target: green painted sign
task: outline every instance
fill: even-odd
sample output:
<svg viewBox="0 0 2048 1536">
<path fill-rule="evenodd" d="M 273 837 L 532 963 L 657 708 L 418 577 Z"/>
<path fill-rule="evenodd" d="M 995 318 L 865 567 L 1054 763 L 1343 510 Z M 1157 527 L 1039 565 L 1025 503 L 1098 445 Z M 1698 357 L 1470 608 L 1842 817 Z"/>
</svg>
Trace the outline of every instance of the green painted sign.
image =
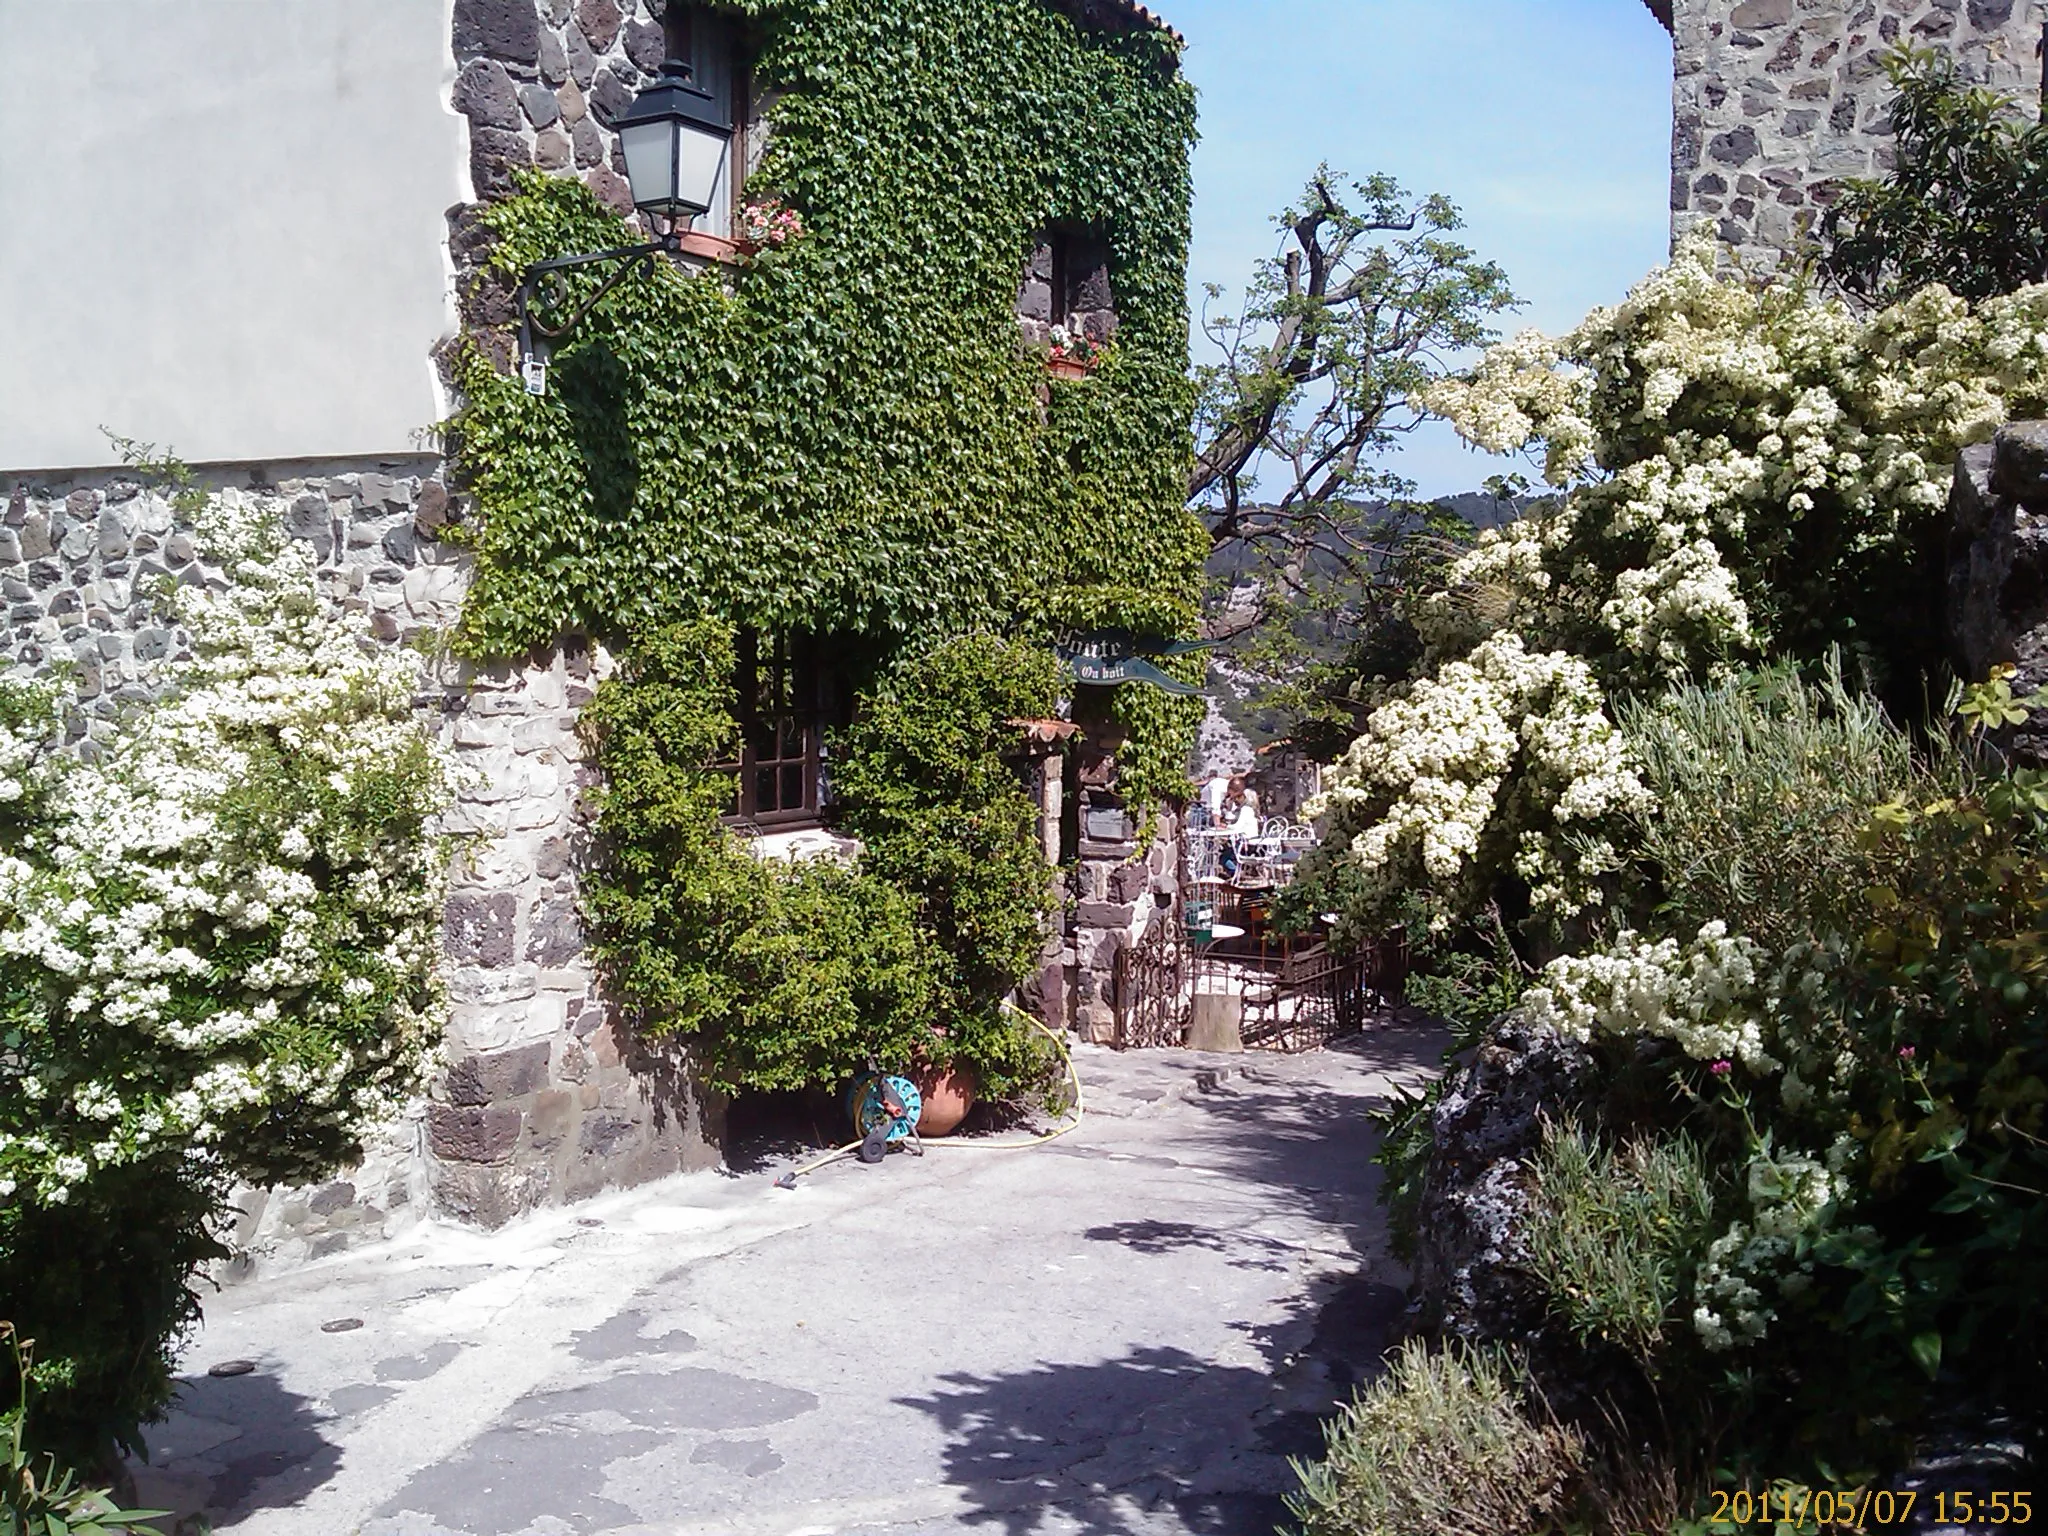
<svg viewBox="0 0 2048 1536">
<path fill-rule="evenodd" d="M 1211 641 L 1169 641 L 1143 638 L 1124 630 L 1102 630 L 1080 634 L 1058 648 L 1080 684 L 1103 686 L 1136 683 L 1154 687 L 1176 696 L 1198 696 L 1204 690 L 1173 677 L 1148 660 L 1147 656 L 1182 655 L 1205 649 Z"/>
</svg>

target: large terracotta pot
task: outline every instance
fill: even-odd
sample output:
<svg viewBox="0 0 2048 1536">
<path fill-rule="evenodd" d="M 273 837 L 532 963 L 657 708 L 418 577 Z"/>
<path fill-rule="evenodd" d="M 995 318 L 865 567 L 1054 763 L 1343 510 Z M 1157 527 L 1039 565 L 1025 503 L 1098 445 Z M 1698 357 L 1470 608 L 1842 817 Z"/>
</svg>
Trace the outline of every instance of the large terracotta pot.
<svg viewBox="0 0 2048 1536">
<path fill-rule="evenodd" d="M 922 1068 L 911 1074 L 922 1096 L 922 1108 L 917 1124 L 917 1132 L 920 1137 L 942 1137 L 954 1131 L 972 1108 L 976 1098 L 978 1083 L 971 1067 L 959 1066 L 949 1070 Z"/>
</svg>

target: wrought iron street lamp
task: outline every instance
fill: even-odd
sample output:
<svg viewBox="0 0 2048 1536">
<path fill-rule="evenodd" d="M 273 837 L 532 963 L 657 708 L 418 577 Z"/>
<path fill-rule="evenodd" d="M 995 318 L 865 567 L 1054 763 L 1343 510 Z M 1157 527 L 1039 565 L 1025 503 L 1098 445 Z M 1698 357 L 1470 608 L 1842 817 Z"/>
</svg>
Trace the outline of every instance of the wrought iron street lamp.
<svg viewBox="0 0 2048 1536">
<path fill-rule="evenodd" d="M 693 218 L 708 211 L 730 147 L 732 123 L 715 98 L 694 83 L 689 64 L 672 56 L 664 65 L 656 82 L 637 96 L 616 124 L 636 208 L 674 220 Z"/>
<path fill-rule="evenodd" d="M 519 336 L 522 375 L 529 393 L 544 394 L 549 348 L 569 334 L 611 290 L 663 253 L 680 250 L 680 235 L 690 219 L 709 211 L 730 150 L 732 121 L 717 99 L 695 83 L 689 62 L 671 54 L 654 83 L 639 93 L 616 124 L 634 204 L 650 221 L 666 220 L 666 227 L 650 242 L 601 252 L 558 257 L 532 264 L 524 272 L 518 295 Z M 565 272 L 610 261 L 623 264 L 565 318 L 548 320 L 567 298 Z"/>
</svg>

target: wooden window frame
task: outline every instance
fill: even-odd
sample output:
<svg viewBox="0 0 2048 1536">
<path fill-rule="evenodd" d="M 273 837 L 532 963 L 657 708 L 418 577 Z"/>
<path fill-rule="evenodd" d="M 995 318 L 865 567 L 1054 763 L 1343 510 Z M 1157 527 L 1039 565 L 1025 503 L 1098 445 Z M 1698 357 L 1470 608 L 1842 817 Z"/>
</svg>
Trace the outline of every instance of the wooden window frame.
<svg viewBox="0 0 2048 1536">
<path fill-rule="evenodd" d="M 706 214 L 717 229 L 688 229 L 677 234 L 677 246 L 683 253 L 727 264 L 737 264 L 740 250 L 733 236 L 739 212 L 744 205 L 748 169 L 747 152 L 754 84 L 750 50 L 743 44 L 741 18 L 714 12 L 728 29 L 732 127 L 727 152 L 727 204 L 720 220 L 714 210 Z M 672 0 L 673 24 L 664 18 L 668 50 L 673 53 L 687 36 L 690 11 L 712 11 L 709 6 Z"/>
<path fill-rule="evenodd" d="M 818 643 L 812 637 L 770 635 L 748 630 L 739 633 L 736 675 L 740 754 L 737 761 L 716 765 L 735 776 L 734 808 L 727 817 L 729 823 L 772 831 L 805 829 L 823 825 L 822 779 L 825 714 Z M 763 718 L 762 648 L 770 648 L 770 672 L 787 674 L 787 681 L 769 684 L 786 697 L 786 707 L 773 709 Z M 773 805 L 764 810 L 759 776 L 771 773 Z M 792 770 L 800 775 L 795 803 L 789 803 L 784 793 Z M 796 743 L 795 753 L 784 753 L 787 731 Z"/>
</svg>

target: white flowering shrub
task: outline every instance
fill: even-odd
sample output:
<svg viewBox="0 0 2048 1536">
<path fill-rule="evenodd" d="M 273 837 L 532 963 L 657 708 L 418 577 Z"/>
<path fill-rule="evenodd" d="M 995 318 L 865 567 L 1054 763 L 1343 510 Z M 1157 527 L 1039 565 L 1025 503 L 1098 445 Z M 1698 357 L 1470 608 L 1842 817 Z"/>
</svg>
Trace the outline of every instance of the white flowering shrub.
<svg viewBox="0 0 2048 1536">
<path fill-rule="evenodd" d="M 2033 287 L 1974 306 L 1932 287 L 1874 316 L 1817 299 L 1789 277 L 1751 284 L 1717 271 L 1714 243 L 1703 229 L 1685 239 L 1670 264 L 1560 339 L 1529 332 L 1490 351 L 1470 377 L 1433 382 L 1420 402 L 1448 418 L 1466 439 L 1497 454 L 1537 448 L 1557 500 L 1481 540 L 1460 562 L 1425 622 L 1441 653 L 1453 654 L 1474 639 L 1464 589 L 1489 587 L 1509 600 L 1508 624 L 1589 658 L 1609 685 L 1696 676 L 1774 648 L 1814 655 L 1830 640 L 1855 640 L 1853 622 L 1894 610 L 1912 576 L 1911 554 L 1942 513 L 1956 451 L 2048 402 L 2048 287 Z"/>
<path fill-rule="evenodd" d="M 363 626 L 321 603 L 310 549 L 285 537 L 269 504 L 228 491 L 199 515 L 201 544 L 226 578 L 215 587 L 185 586 L 167 599 L 192 639 L 192 658 L 165 668 L 160 700 L 135 712 L 89 762 L 54 752 L 65 703 L 60 687 L 0 681 L 0 1312 L 39 1337 L 52 1379 L 121 1399 L 127 1422 L 150 1411 L 159 1382 L 90 1380 L 80 1364 L 97 1346 L 35 1311 L 63 1305 L 50 1252 L 25 1252 L 28 1242 L 92 1248 L 94 1224 L 139 1221 L 137 1203 L 204 1218 L 233 1179 L 270 1183 L 314 1178 L 359 1153 L 361 1134 L 414 1092 L 441 1032 L 442 1002 L 435 970 L 445 859 L 431 822 L 449 801 L 449 762 L 412 715 L 421 658 L 371 641 Z M 181 1254 L 167 1284 L 183 1287 L 183 1263 L 200 1246 L 189 1224 L 156 1248 Z"/>
<path fill-rule="evenodd" d="M 1799 1470 L 1903 1457 L 1957 1382 L 2039 1433 L 2048 1332 L 2033 1322 L 2048 1274 L 2048 1007 L 2048 776 L 1946 746 L 1950 723 L 1921 714 L 1939 686 L 1945 509 L 1955 455 L 2008 420 L 2048 414 L 2048 286 L 1970 304 L 1930 287 L 1875 315 L 1818 300 L 1790 278 L 1759 282 L 1716 270 L 1712 246 L 1696 238 L 1627 297 L 1560 339 L 1526 335 L 1491 351 L 1468 378 L 1431 385 L 1424 400 L 1483 448 L 1538 451 L 1553 495 L 1454 559 L 1441 586 L 1410 604 L 1423 655 L 1350 747 L 1323 808 L 1369 909 L 1401 887 L 1440 924 L 1496 907 L 1551 920 L 1520 933 L 1552 954 L 1517 1005 L 1530 1020 L 1589 1047 L 1565 1105 L 1619 1143 L 1687 1137 L 1708 1160 L 1713 1212 L 1673 1257 L 1691 1327 L 1658 1339 L 1647 1377 L 1658 1433 L 1697 1440 Z M 1977 689 L 1967 717 L 1980 726 L 2020 706 Z M 1545 1293 L 1552 1319 L 1572 1313 L 1569 1275 Z"/>
<path fill-rule="evenodd" d="M 1804 1295 L 1812 1286 L 1816 1267 L 1813 1248 L 1838 1223 L 1840 1212 L 1855 1199 L 1857 1186 L 1849 1171 L 1854 1158 L 1855 1142 L 1843 1135 L 1822 1158 L 1794 1150 L 1761 1146 L 1743 1171 L 1742 1194 L 1749 1216 L 1735 1221 L 1709 1245 L 1695 1280 L 1694 1330 L 1708 1349 L 1718 1352 L 1759 1342 L 1778 1318 L 1777 1303 Z"/>
<path fill-rule="evenodd" d="M 1497 633 L 1375 711 L 1332 775 L 1311 813 L 1327 819 L 1326 848 L 1346 854 L 1367 877 L 1366 903 L 1384 904 L 1417 883 L 1464 895 L 1473 906 L 1496 870 L 1509 863 L 1529 882 L 1539 907 L 1571 911 L 1597 896 L 1596 879 L 1611 866 L 1613 850 L 1602 834 L 1615 816 L 1648 808 L 1648 795 L 1631 769 L 1623 741 L 1603 712 L 1603 698 L 1583 660 L 1558 652 L 1530 652 L 1513 632 Z M 1586 834 L 1570 846 L 1560 834 L 1567 828 Z"/>
<path fill-rule="evenodd" d="M 1789 278 L 1743 281 L 1716 270 L 1714 245 L 1704 233 L 1686 239 L 1670 264 L 1560 339 L 1529 332 L 1490 350 L 1469 377 L 1432 382 L 1418 401 L 1492 452 L 1539 450 L 1554 496 L 1503 528 L 1483 533 L 1411 612 L 1426 649 L 1419 673 L 1375 713 L 1340 765 L 1326 805 L 1340 842 L 1368 875 L 1369 905 L 1399 886 L 1428 891 L 1438 925 L 1468 915 L 1504 875 L 1520 876 L 1540 914 L 1567 915 L 1598 899 L 1627 830 L 1604 822 L 1649 804 L 1608 721 L 1608 699 L 1653 695 L 1685 680 L 1719 678 L 1774 654 L 1816 658 L 1847 643 L 1871 675 L 1911 683 L 1938 643 L 1938 584 L 1925 581 L 1923 556 L 1940 534 L 1955 452 L 2014 416 L 2048 408 L 2048 286 L 1971 306 L 1936 287 L 1872 316 L 1815 297 Z"/>
<path fill-rule="evenodd" d="M 0 1190 L 58 1203 L 91 1172 L 182 1145 L 259 1183 L 303 1176 L 351 1150 L 360 1127 L 401 1104 L 440 1032 L 435 972 L 443 860 L 427 825 L 446 801 L 447 765 L 411 715 L 420 658 L 382 645 L 320 602 L 309 548 L 286 539 L 259 504 L 226 492 L 200 530 L 228 577 L 225 591 L 180 588 L 176 613 L 192 636 L 194 658 L 170 671 L 163 701 L 141 712 L 97 759 L 60 772 L 29 738 L 53 723 L 30 716 L 11 732 L 0 760 L 42 783 L 0 860 L 0 963 L 21 980 L 7 1021 L 22 1037 L 4 1081 L 11 1101 L 0 1143 Z"/>
<path fill-rule="evenodd" d="M 1741 1101 L 1751 1149 L 1740 1192 L 1744 1211 L 1709 1245 L 1695 1283 L 1694 1325 L 1702 1341 L 1715 1351 L 1759 1340 L 1776 1315 L 1764 1285 L 1791 1296 L 1810 1284 L 1814 1263 L 1808 1251 L 1854 1195 L 1855 1141 L 1840 1128 L 1848 1117 L 1840 1113 L 1860 1064 L 1846 1035 L 1822 1000 L 1831 957 L 1816 945 L 1800 945 L 1780 959 L 1715 920 L 1684 943 L 1671 936 L 1653 939 L 1625 930 L 1602 950 L 1553 960 L 1520 1002 L 1530 1021 L 1584 1043 L 1599 1037 L 1666 1039 L 1724 1083 L 1740 1065 L 1746 1080 L 1767 1090 L 1774 1082 L 1781 1113 L 1771 1134 L 1759 1130 Z M 1809 1154 L 1778 1140 L 1790 1128 L 1829 1143 L 1824 1154 Z"/>
</svg>

